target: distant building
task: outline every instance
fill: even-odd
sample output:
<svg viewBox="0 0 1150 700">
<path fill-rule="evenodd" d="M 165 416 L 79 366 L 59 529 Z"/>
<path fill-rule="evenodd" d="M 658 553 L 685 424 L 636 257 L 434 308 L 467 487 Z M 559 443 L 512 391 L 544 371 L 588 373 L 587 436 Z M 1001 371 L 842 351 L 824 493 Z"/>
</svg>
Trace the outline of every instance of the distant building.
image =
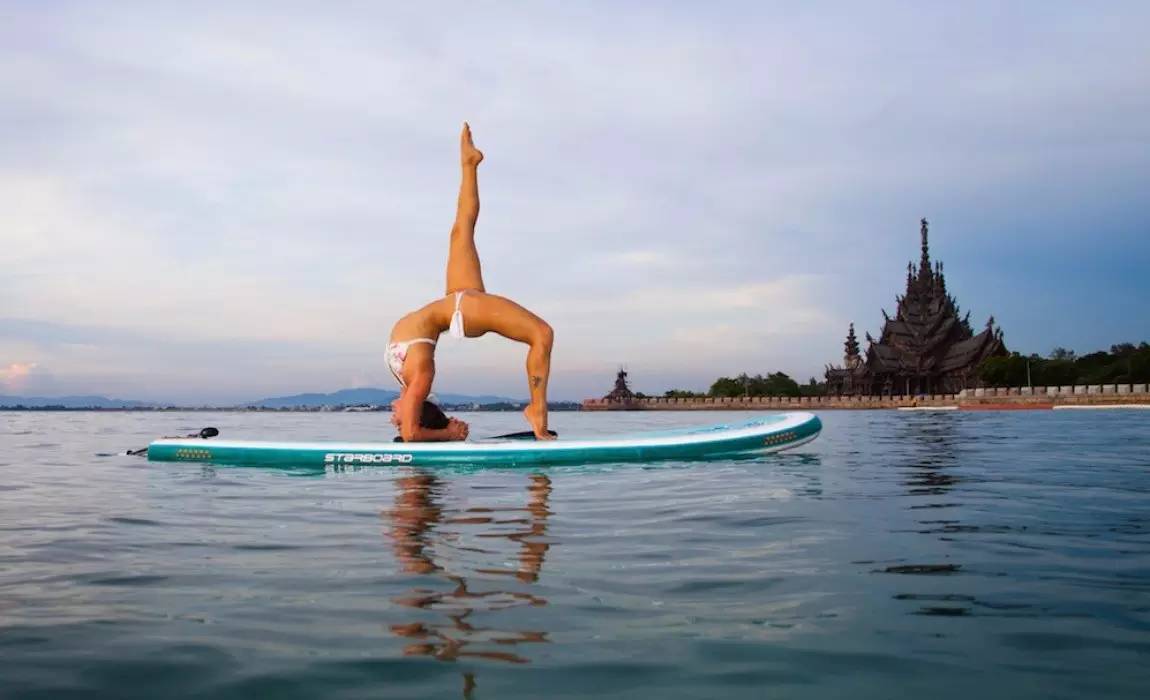
<svg viewBox="0 0 1150 700">
<path fill-rule="evenodd" d="M 866 334 L 868 348 L 861 354 L 852 322 L 845 343 L 844 367 L 827 366 L 825 375 L 828 395 L 912 395 L 953 393 L 979 385 L 977 370 L 984 359 L 1008 354 L 1001 329 L 995 328 L 993 316 L 988 320 L 983 330 L 975 335 L 969 323 L 969 312 L 960 318 L 958 304 L 947 292 L 941 261 L 932 267 L 928 247 L 928 221 L 921 220 L 921 259 L 918 267 L 908 263 L 905 294 L 897 298 L 896 314 L 892 317 L 883 311 L 885 321 L 878 341 Z"/>
<path fill-rule="evenodd" d="M 603 398 L 615 408 L 626 408 L 634 406 L 637 397 L 630 389 L 627 382 L 627 372 L 621 368 L 617 374 L 614 388 Z"/>
</svg>

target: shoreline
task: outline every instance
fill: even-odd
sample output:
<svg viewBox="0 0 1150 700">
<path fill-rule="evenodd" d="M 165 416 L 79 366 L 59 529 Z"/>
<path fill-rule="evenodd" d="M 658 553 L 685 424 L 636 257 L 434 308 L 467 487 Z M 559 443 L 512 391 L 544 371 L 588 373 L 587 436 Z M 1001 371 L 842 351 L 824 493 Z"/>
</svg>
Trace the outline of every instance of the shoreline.
<svg viewBox="0 0 1150 700">
<path fill-rule="evenodd" d="M 639 398 L 623 401 L 612 401 L 605 399 L 587 399 L 582 404 L 583 411 L 644 411 L 769 410 L 976 410 L 980 411 L 1017 410 L 1104 409 L 1150 408 L 1150 392 L 1145 384 L 1130 385 L 1083 385 L 1056 387 L 981 388 L 948 395 L 912 396 L 853 396 L 757 397 Z"/>
</svg>

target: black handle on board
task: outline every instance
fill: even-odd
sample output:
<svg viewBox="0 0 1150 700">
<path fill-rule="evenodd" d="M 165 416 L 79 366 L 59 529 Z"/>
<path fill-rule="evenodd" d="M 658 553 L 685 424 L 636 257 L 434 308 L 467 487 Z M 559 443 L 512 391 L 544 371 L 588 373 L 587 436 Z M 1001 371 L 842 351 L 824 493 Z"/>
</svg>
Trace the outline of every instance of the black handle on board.
<svg viewBox="0 0 1150 700">
<path fill-rule="evenodd" d="M 193 438 L 208 439 L 219 435 L 219 430 L 214 427 L 205 427 L 199 431 L 185 436 L 187 438 Z M 147 454 L 147 447 L 138 449 L 132 450 L 127 450 L 125 454 L 133 456 L 142 456 Z"/>
</svg>

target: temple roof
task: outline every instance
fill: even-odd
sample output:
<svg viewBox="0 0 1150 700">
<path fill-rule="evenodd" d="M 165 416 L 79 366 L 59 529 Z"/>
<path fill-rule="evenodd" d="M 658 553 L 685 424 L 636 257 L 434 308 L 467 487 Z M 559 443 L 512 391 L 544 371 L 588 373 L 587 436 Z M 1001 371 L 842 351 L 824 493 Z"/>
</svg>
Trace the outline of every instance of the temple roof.
<svg viewBox="0 0 1150 700">
<path fill-rule="evenodd" d="M 905 293 L 896 297 L 896 311 L 892 316 L 883 311 L 884 324 L 877 340 L 866 334 L 869 345 L 865 352 L 865 364 L 858 368 L 873 376 L 879 374 L 912 377 L 926 377 L 969 372 L 989 356 L 1006 353 L 1001 332 L 995 328 L 992 318 L 982 332 L 974 335 L 967 317 L 960 317 L 959 305 L 947 291 L 941 262 L 932 263 L 929 251 L 928 223 L 924 218 L 921 222 L 921 257 L 918 265 L 908 264 Z M 852 324 L 847 345 L 853 336 Z"/>
<path fill-rule="evenodd" d="M 989 326 L 981 332 L 969 338 L 951 345 L 939 362 L 938 368 L 939 372 L 949 372 L 980 363 L 985 357 L 990 355 L 994 349 L 992 346 L 1000 342 L 1000 338 L 993 328 Z"/>
</svg>

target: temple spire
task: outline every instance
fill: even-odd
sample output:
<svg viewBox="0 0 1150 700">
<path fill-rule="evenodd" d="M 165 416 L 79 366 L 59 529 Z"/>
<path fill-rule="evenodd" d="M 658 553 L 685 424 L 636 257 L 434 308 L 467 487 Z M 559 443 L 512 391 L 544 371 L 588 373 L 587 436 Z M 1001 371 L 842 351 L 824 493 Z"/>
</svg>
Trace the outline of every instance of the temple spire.
<svg viewBox="0 0 1150 700">
<path fill-rule="evenodd" d="M 929 247 L 929 222 L 924 218 L 920 220 L 921 262 L 912 261 L 906 265 L 906 294 L 896 295 L 896 314 L 890 314 L 882 309 L 882 329 L 877 339 L 867 332 L 865 350 L 856 354 L 854 346 L 861 341 L 851 323 L 844 346 L 846 367 L 828 367 L 826 375 L 828 395 L 904 394 L 909 395 L 952 393 L 981 385 L 980 367 L 986 358 L 1008 355 L 1001 330 L 992 316 L 987 322 L 986 329 L 976 334 L 971 327 L 971 313 L 963 314 L 954 298 L 947 292 L 944 263 L 931 259 Z"/>
<path fill-rule="evenodd" d="M 919 269 L 920 276 L 928 278 L 931 274 L 931 269 L 929 253 L 928 234 L 928 221 L 924 217 L 921 221 L 921 259 Z"/>
<path fill-rule="evenodd" d="M 628 373 L 621 367 L 618 371 L 614 389 L 609 394 L 604 397 L 607 401 L 612 402 L 629 403 L 636 397 L 628 385 L 627 379 Z"/>
<path fill-rule="evenodd" d="M 848 335 L 844 346 L 845 350 L 844 363 L 846 368 L 851 370 L 859 368 L 863 363 L 859 350 L 860 350 L 858 340 L 855 331 L 853 321 L 849 327 Z"/>
<path fill-rule="evenodd" d="M 844 344 L 845 355 L 849 367 L 851 359 L 859 355 L 859 345 L 852 321 L 849 325 L 848 335 Z"/>
</svg>

